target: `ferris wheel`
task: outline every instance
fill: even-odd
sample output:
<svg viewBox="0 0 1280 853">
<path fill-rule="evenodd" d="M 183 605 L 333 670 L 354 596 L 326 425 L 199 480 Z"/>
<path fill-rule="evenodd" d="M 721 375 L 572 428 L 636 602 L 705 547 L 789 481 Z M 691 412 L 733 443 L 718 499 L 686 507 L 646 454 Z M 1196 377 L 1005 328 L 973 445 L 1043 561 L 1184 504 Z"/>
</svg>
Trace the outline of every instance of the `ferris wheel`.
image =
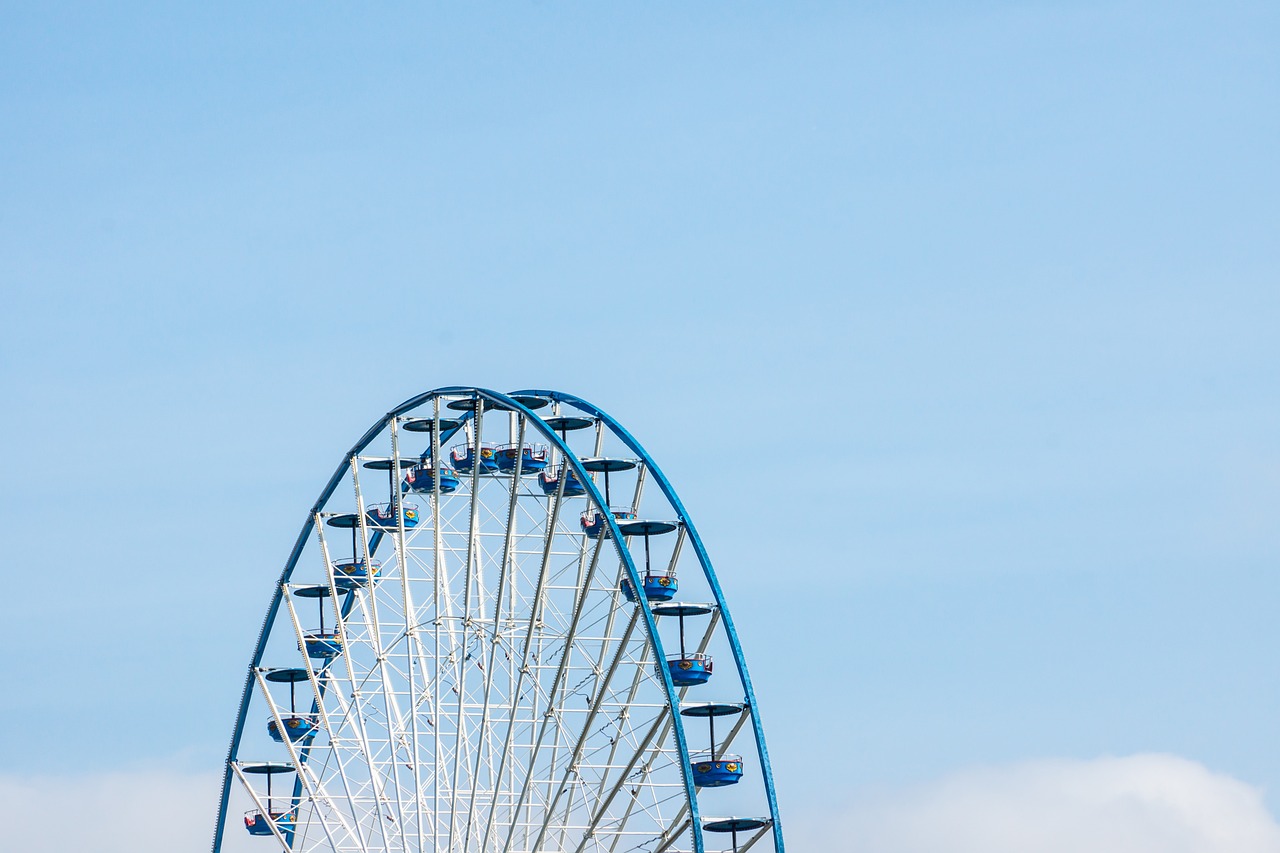
<svg viewBox="0 0 1280 853">
<path fill-rule="evenodd" d="M 600 408 L 568 394 L 537 389 L 503 394 L 480 388 L 446 387 L 411 398 L 378 421 L 348 452 L 309 513 L 273 593 L 246 677 L 225 769 L 212 851 L 242 850 L 533 853 L 785 852 L 759 710 L 734 624 L 702 541 L 670 483 L 637 441 Z"/>
</svg>

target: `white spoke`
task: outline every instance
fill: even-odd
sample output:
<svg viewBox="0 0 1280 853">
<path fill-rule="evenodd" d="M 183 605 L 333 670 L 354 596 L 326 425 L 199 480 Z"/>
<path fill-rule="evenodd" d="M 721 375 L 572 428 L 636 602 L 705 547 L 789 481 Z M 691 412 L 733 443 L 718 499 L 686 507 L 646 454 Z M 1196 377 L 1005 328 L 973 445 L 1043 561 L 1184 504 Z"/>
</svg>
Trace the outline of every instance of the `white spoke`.
<svg viewBox="0 0 1280 853">
<path fill-rule="evenodd" d="M 245 704 L 225 772 L 236 786 L 223 796 L 216 853 L 236 807 L 276 813 L 248 826 L 267 843 L 291 853 L 550 853 L 672 853 L 690 840 L 693 853 L 704 853 L 701 799 L 722 797 L 689 761 L 681 707 L 694 714 L 727 702 L 745 709 L 714 745 L 718 753 L 743 745 L 761 730 L 732 625 L 696 532 L 655 464 L 615 422 L 580 400 L 546 392 L 552 404 L 532 416 L 509 399 L 476 389 L 451 388 L 420 397 L 390 413 L 350 451 L 315 507 L 282 577 L 246 682 Z M 748 754 L 740 801 L 756 803 L 736 853 L 773 841 L 772 853 L 783 853 L 766 762 Z M 707 601 L 678 611 L 708 617 L 688 626 L 689 650 L 719 664 L 705 685 L 667 650 L 655 626 L 656 602 L 675 594 L 675 605 Z M 632 498 L 602 530 L 591 525 L 612 492 Z M 646 566 L 678 580 L 678 587 L 643 587 Z M 455 473 L 447 446 L 470 450 L 471 469 Z M 387 474 L 388 504 L 367 504 L 381 488 L 367 471 Z M 267 804 L 263 795 L 270 778 L 290 783 Z M 302 619 L 319 605 L 321 634 Z M 309 710 L 299 709 L 296 691 L 308 689 Z M 350 537 L 350 556 L 328 523 Z M 286 760 L 296 775 L 270 777 Z M 282 685 L 291 691 L 288 705 L 278 702 Z"/>
</svg>

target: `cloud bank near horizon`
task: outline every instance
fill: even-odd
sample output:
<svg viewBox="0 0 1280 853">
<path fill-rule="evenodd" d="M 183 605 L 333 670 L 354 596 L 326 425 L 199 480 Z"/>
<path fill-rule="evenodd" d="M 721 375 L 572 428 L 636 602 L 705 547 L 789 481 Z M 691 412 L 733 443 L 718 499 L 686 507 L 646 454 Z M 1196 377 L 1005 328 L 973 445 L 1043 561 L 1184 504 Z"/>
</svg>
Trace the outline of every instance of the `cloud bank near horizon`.
<svg viewBox="0 0 1280 853">
<path fill-rule="evenodd" d="M 4 849 L 32 853 L 63 853 L 70 850 L 98 853 L 158 853 L 178 850 L 207 851 L 211 844 L 220 778 L 217 774 L 194 774 L 158 769 L 71 775 L 25 776 L 9 773 L 0 774 L 0 835 Z M 266 853 L 270 846 L 249 846 L 252 840 L 241 830 L 224 849 L 229 853 Z"/>
<path fill-rule="evenodd" d="M 849 808 L 830 815 L 786 813 L 788 846 L 793 853 L 1076 853 L 1280 853 L 1280 825 L 1268 811 L 1258 789 L 1187 759 L 1169 755 L 1137 755 L 1089 760 L 1053 759 L 963 770 L 923 785 L 859 797 Z M 6 846 L 32 853 L 88 849 L 100 853 L 142 853 L 209 849 L 218 781 L 213 774 L 193 775 L 161 769 L 71 776 L 24 777 L 0 773 L 0 817 Z M 233 826 L 224 849 L 227 853 L 260 852 L 272 847 Z"/>
<path fill-rule="evenodd" d="M 921 786 L 863 797 L 830 819 L 799 826 L 794 818 L 787 824 L 788 846 L 796 853 L 992 853 L 1079 853 L 1084 850 L 1111 853 L 1280 853 L 1280 826 L 1266 808 L 1260 790 L 1187 759 L 1171 755 L 1147 754 L 1090 760 L 1054 759 L 964 770 Z"/>
</svg>

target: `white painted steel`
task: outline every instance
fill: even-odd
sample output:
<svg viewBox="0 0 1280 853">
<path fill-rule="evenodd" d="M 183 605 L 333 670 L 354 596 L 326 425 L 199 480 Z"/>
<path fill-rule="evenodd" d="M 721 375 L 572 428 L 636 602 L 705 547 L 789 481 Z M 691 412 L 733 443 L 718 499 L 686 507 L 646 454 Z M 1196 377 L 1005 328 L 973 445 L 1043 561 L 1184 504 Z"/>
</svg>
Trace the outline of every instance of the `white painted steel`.
<svg viewBox="0 0 1280 853">
<path fill-rule="evenodd" d="M 617 549 L 631 543 L 585 537 L 578 523 L 580 505 L 563 495 L 567 474 L 561 455 L 558 494 L 543 496 L 534 476 L 522 476 L 523 454 L 518 451 L 516 474 L 481 474 L 479 452 L 488 422 L 479 411 L 463 440 L 474 447 L 474 468 L 451 496 L 439 492 L 444 452 L 435 429 L 429 435 L 435 482 L 416 528 L 405 527 L 401 494 L 390 495 L 395 528 L 373 528 L 364 514 L 376 478 L 362 477 L 363 455 L 350 458 L 348 481 L 356 523 L 356 559 L 363 560 L 370 578 L 351 587 L 331 569 L 343 546 L 323 523 L 337 512 L 317 512 L 310 565 L 303 556 L 294 575 L 300 587 L 318 579 L 332 594 L 319 605 L 329 608 L 344 652 L 329 661 L 301 656 L 317 706 L 318 734 L 313 741 L 275 745 L 301 773 L 272 798 L 292 806 L 297 819 L 291 850 L 489 853 L 649 849 L 687 830 L 688 806 L 669 705 L 638 605 L 625 602 L 618 589 L 624 573 Z M 287 583 L 280 629 L 301 643 L 305 630 Z M 282 713 L 258 671 L 259 723 L 270 717 L 283 729 Z M 529 440 L 523 416 L 492 420 L 521 450 Z M 398 482 L 408 436 L 391 423 L 389 457 Z M 643 464 L 633 473 L 633 511 L 639 510 L 646 474 Z M 256 804 L 261 793 L 237 767 L 235 774 Z M 590 449 L 600 456 L 605 435 L 598 423 Z M 380 576 L 371 576 L 375 555 L 383 562 Z M 284 847 L 287 836 L 276 829 L 275 843 Z M 273 658 L 271 666 L 300 664 Z M 438 425 L 439 399 L 431 409 Z"/>
<path fill-rule="evenodd" d="M 227 847 L 225 832 L 246 805 L 264 808 L 262 776 L 242 771 L 254 763 L 286 761 L 297 773 L 277 777 L 272 804 L 296 818 L 296 825 L 272 824 L 272 836 L 250 840 L 264 850 L 420 853 L 708 853 L 723 846 L 704 844 L 702 800 L 773 815 L 772 825 L 751 836 L 737 853 L 767 838 L 782 852 L 775 802 L 752 702 L 715 745 L 718 754 L 735 745 L 747 753 L 744 785 L 695 790 L 688 752 L 706 743 L 705 722 L 676 714 L 687 699 L 736 704 L 752 696 L 731 620 L 701 542 L 669 484 L 625 431 L 589 404 L 552 393 L 552 416 L 582 417 L 589 428 L 568 431 L 563 444 L 501 396 L 485 392 L 503 418 L 476 407 L 444 443 L 438 430 L 444 405 L 473 397 L 469 389 L 444 389 L 396 409 L 361 439 L 329 483 L 287 565 L 254 656 L 231 749 L 214 853 L 244 849 L 243 836 Z M 643 536 L 622 534 L 611 517 L 599 539 L 587 537 L 579 524 L 583 509 L 604 512 L 605 472 L 583 472 L 579 456 L 627 459 L 637 467 L 608 474 L 610 493 L 634 495 L 625 509 L 631 518 L 674 519 L 675 537 L 652 536 L 653 570 L 677 576 L 679 591 L 672 605 L 625 601 L 620 585 L 646 566 Z M 708 685 L 675 687 L 668 678 L 662 633 L 674 641 L 675 620 L 654 616 L 697 601 L 709 601 L 689 616 L 698 654 L 712 654 L 718 666 Z M 285 733 L 284 714 L 265 672 L 280 665 L 305 669 L 297 712 L 311 715 L 318 727 L 312 740 L 271 742 L 264 731 L 269 720 Z M 432 472 L 432 489 L 415 495 L 423 512 L 406 525 L 402 461 L 424 456 Z M 311 659 L 302 649 L 317 605 L 343 647 L 337 657 Z M 526 474 L 523 450 L 539 440 L 548 442 L 547 469 L 559 479 L 554 495 L 543 494 L 537 476 Z M 451 447 L 472 447 L 473 470 L 459 473 L 455 493 L 440 491 Z M 515 472 L 483 473 L 479 451 L 488 444 L 515 448 Z M 333 568 L 348 559 L 363 563 L 368 578 L 356 581 Z M 590 497 L 565 497 L 569 471 L 582 478 Z M 395 521 L 373 524 L 365 512 L 374 503 L 386 506 Z M 330 595 L 295 603 L 296 590 L 322 586 Z M 429 431 L 400 429 L 411 418 L 433 421 Z M 325 526 L 339 515 L 352 520 L 348 530 Z"/>
</svg>

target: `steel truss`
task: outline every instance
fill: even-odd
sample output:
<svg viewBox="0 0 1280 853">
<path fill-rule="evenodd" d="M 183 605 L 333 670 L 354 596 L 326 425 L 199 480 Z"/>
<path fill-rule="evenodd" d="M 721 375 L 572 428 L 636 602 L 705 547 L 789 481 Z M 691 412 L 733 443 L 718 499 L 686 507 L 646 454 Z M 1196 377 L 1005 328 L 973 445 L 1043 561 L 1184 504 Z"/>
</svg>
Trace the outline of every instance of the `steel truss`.
<svg viewBox="0 0 1280 853">
<path fill-rule="evenodd" d="M 704 853 L 703 804 L 722 792 L 695 788 L 689 758 L 701 723 L 678 713 L 686 701 L 740 701 L 745 709 L 715 746 L 722 753 L 746 730 L 751 736 L 752 781 L 735 801 L 769 820 L 747 843 L 785 849 L 756 699 L 733 623 L 702 542 L 666 478 L 630 434 L 605 413 L 578 398 L 552 391 L 498 392 L 456 386 L 414 397 L 384 417 L 350 450 L 313 507 L 279 579 L 250 664 L 226 766 L 213 850 L 222 853 L 238 819 L 232 802 L 273 815 L 270 836 L 253 843 L 296 851 L 519 853 L 542 851 L 664 852 L 682 846 Z M 635 463 L 629 481 L 613 480 L 613 495 L 630 494 L 623 508 L 643 518 L 671 519 L 678 527 L 661 567 L 678 572 L 682 590 L 709 600 L 711 611 L 693 649 L 719 651 L 721 665 L 708 685 L 676 688 L 667 669 L 663 632 L 643 594 L 633 604 L 621 593 L 625 581 L 640 590 L 644 553 L 606 509 L 602 475 L 585 469 L 581 459 L 606 454 Z M 535 443 L 551 446 L 548 470 L 559 475 L 551 496 L 523 469 L 524 449 Z M 552 416 L 589 418 L 595 430 L 581 437 L 558 433 L 527 405 L 532 397 L 549 402 Z M 456 492 L 442 491 L 440 465 L 449 463 L 448 440 L 474 448 L 471 472 L 459 472 Z M 292 708 L 266 674 L 280 666 L 301 669 L 307 708 Z M 482 473 L 479 450 L 488 441 L 516 446 L 515 472 Z M 317 723 L 313 737 L 273 743 L 262 734 L 266 719 L 285 732 L 287 718 L 305 713 Z M 328 659 L 302 653 L 317 617 L 340 638 L 341 653 Z M 424 454 L 437 465 L 430 492 L 408 493 L 400 471 Z M 253 767 L 286 760 L 295 772 L 267 801 Z M 578 515 L 590 507 L 603 512 L 608 530 L 598 539 L 585 534 Z M 381 566 L 376 577 L 357 582 L 334 567 L 344 561 Z M 394 523 L 377 524 L 362 508 L 383 501 Z M 587 488 L 585 497 L 565 496 L 569 472 Z M 416 524 L 405 515 L 410 503 L 417 506 Z"/>
</svg>

